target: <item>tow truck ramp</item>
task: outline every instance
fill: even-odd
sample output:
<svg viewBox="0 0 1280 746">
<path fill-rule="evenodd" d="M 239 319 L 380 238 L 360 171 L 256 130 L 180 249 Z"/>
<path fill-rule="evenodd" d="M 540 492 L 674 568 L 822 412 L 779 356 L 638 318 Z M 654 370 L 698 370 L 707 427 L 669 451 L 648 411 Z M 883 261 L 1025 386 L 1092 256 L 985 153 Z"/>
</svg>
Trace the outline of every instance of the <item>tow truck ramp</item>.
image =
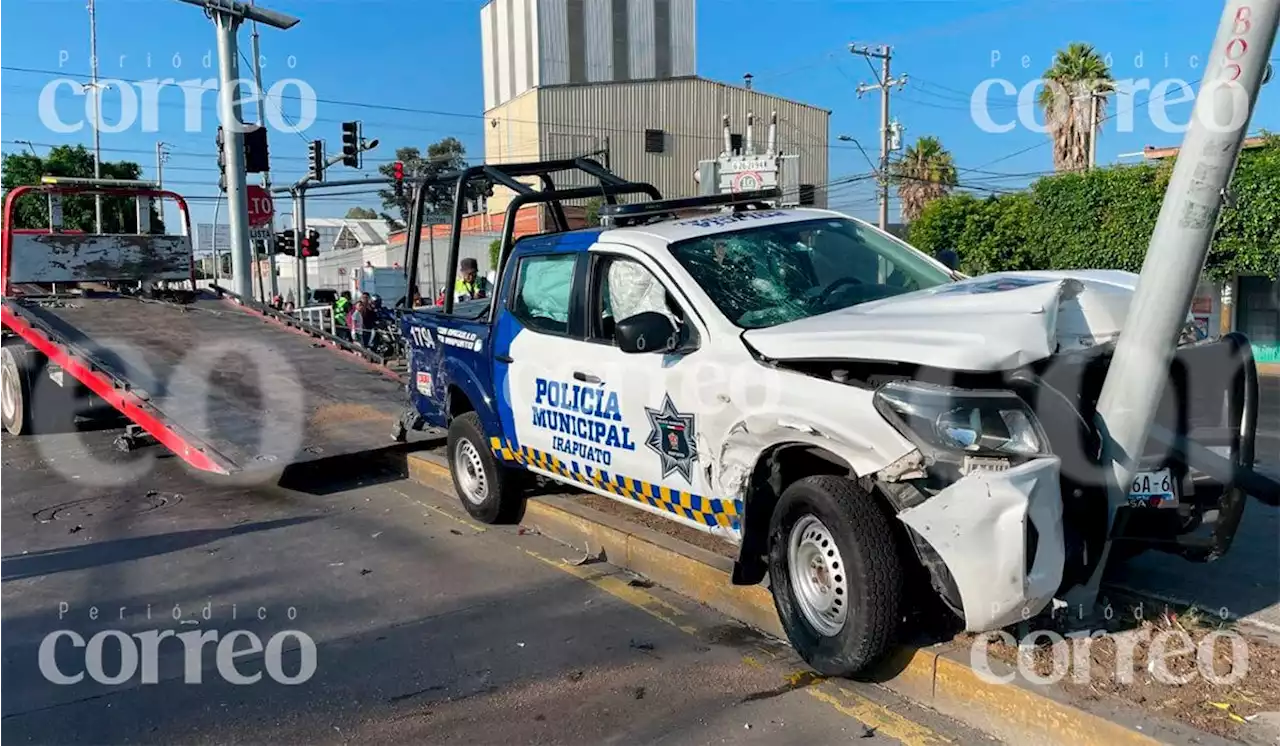
<svg viewBox="0 0 1280 746">
<path fill-rule="evenodd" d="M 278 469 L 291 464 L 359 453 L 389 446 L 405 403 L 404 384 L 392 371 L 322 336 L 314 336 L 246 302 L 196 287 L 187 208 L 180 195 L 155 189 L 52 184 L 14 189 L 5 203 L 3 240 L 4 424 L 12 433 L 30 431 L 51 413 L 34 410 L 52 406 L 50 396 L 35 396 L 56 381 L 69 399 L 75 391 L 102 399 L 147 434 L 198 469 L 221 474 Z M 37 233 L 11 231 L 13 207 L 19 197 L 31 190 L 53 196 L 99 192 L 137 197 L 139 201 L 170 198 L 180 206 L 183 234 L 84 235 L 57 232 Z"/>
</svg>

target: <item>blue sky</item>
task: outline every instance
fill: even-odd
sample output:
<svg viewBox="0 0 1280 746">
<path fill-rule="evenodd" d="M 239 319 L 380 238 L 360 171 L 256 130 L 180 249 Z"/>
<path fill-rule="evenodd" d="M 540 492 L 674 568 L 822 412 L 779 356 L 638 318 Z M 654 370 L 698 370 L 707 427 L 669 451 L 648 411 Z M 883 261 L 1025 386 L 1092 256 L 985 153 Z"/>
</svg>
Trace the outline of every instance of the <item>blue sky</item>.
<svg viewBox="0 0 1280 746">
<path fill-rule="evenodd" d="M 879 112 L 877 97 L 856 97 L 855 86 L 871 79 L 867 62 L 847 52 L 849 42 L 894 45 L 894 74 L 908 73 L 910 83 L 893 97 L 893 115 L 906 127 L 907 141 L 931 133 L 953 152 L 965 182 L 984 190 L 1017 188 L 1052 166 L 1048 137 L 1020 126 L 1002 135 L 983 132 L 970 117 L 969 93 L 986 78 L 1005 78 L 1018 88 L 1040 76 L 1058 47 L 1085 40 L 1111 56 L 1114 77 L 1198 81 L 1222 5 L 1201 0 L 887 0 L 698 0 L 698 71 L 701 76 L 737 83 L 749 71 L 758 89 L 832 110 L 831 177 L 869 170 L 860 151 L 835 139 L 846 133 L 874 150 Z M 397 145 L 424 146 L 446 135 L 458 136 L 474 155 L 482 152 L 482 99 L 478 0 L 276 0 L 268 6 L 303 19 L 288 32 L 262 28 L 265 84 L 288 77 L 306 80 L 320 97 L 315 125 L 306 134 L 270 133 L 275 180 L 295 180 L 306 169 L 306 143 L 314 138 L 327 139 L 331 153 L 339 141 L 339 121 L 361 118 L 367 136 L 381 138 L 382 144 L 367 163 L 388 161 Z M 86 80 L 89 68 L 88 18 L 84 0 L 11 0 L 3 5 L 0 125 L 5 153 L 27 147 L 13 141 L 30 139 L 42 153 L 46 144 L 92 143 L 90 129 L 66 135 L 48 130 L 38 115 L 41 90 L 58 76 Z M 171 77 L 181 81 L 216 76 L 214 25 L 197 9 L 172 0 L 98 0 L 100 77 L 139 80 Z M 138 160 L 153 177 L 156 141 L 168 142 L 172 154 L 165 168 L 166 185 L 195 197 L 194 221 L 209 221 L 216 188 L 215 95 L 204 95 L 203 132 L 183 132 L 183 92 L 172 88 L 160 92 L 160 132 L 144 132 L 136 125 L 118 134 L 102 134 L 104 160 Z M 1146 113 L 1148 92 L 1137 92 L 1132 131 L 1118 132 L 1116 118 L 1108 122 L 1099 143 L 1099 161 L 1113 162 L 1148 145 L 1177 144 L 1181 135 L 1160 132 Z M 862 217 L 874 214 L 873 192 L 865 183 L 833 192 L 832 204 Z M 1250 129 L 1280 129 L 1279 80 L 1263 91 Z M 339 216 L 353 202 L 376 207 L 376 198 L 309 199 L 309 216 Z M 61 88 L 55 100 L 64 122 L 83 118 L 83 99 Z M 1013 98 L 996 93 L 990 111 L 997 122 L 1014 119 Z M 120 94 L 109 90 L 103 97 L 106 122 L 119 120 Z M 1172 122 L 1186 122 L 1192 103 L 1167 106 Z M 285 113 L 296 118 L 298 101 L 285 100 Z M 242 49 L 248 53 L 249 32 L 241 31 Z"/>
</svg>

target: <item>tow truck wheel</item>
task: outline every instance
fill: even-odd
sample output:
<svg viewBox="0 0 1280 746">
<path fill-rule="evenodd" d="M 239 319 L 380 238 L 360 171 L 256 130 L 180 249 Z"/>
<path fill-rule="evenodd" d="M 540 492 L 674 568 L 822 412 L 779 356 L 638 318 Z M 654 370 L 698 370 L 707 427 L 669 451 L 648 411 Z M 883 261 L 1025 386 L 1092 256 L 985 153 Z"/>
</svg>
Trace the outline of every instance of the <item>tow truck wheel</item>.
<svg viewBox="0 0 1280 746">
<path fill-rule="evenodd" d="M 46 376 L 43 355 L 17 340 L 4 344 L 0 351 L 0 417 L 6 430 L 13 435 L 64 432 L 74 423 L 74 411 L 63 389 Z"/>
<path fill-rule="evenodd" d="M 471 516 L 487 524 L 517 524 L 523 516 L 526 499 L 519 473 L 499 465 L 488 447 L 478 416 L 475 412 L 468 412 L 453 419 L 449 428 L 447 449 L 450 468 L 455 488 L 465 508 Z"/>
<path fill-rule="evenodd" d="M 898 625 L 904 572 L 888 516 L 873 498 L 848 479 L 830 476 L 812 476 L 797 481 L 785 490 L 772 516 L 770 530 L 770 584 L 775 605 L 790 642 L 810 666 L 825 676 L 851 676 L 865 669 L 890 650 Z"/>
<path fill-rule="evenodd" d="M 31 388 L 28 373 L 28 353 L 19 344 L 5 344 L 0 350 L 0 411 L 4 428 L 13 435 L 22 435 L 29 434 L 33 428 L 30 416 Z"/>
</svg>

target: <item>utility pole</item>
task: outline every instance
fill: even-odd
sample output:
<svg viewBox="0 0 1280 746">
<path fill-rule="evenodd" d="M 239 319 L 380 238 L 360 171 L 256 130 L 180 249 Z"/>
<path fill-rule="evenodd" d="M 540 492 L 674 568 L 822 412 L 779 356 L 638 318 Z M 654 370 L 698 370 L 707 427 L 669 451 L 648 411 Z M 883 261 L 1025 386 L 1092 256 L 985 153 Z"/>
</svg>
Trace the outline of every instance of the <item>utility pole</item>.
<svg viewBox="0 0 1280 746">
<path fill-rule="evenodd" d="M 900 90 L 906 85 L 908 78 L 905 74 L 898 79 L 891 78 L 891 65 L 892 49 L 886 45 L 873 49 L 864 45 L 849 44 L 850 53 L 869 59 L 877 59 L 881 61 L 881 73 L 876 84 L 861 84 L 856 88 L 859 98 L 868 91 L 879 90 L 881 95 L 881 108 L 880 127 L 881 153 L 878 176 L 879 182 L 879 228 L 883 231 L 888 231 L 889 177 L 889 157 L 891 140 L 893 135 L 890 120 L 890 89 L 895 86 Z"/>
<path fill-rule="evenodd" d="M 1203 268 L 1220 212 L 1244 140 L 1280 22 L 1280 2 L 1227 1 L 1186 135 L 1180 148 L 1131 303 L 1097 405 L 1097 428 L 1103 435 L 1102 462 L 1109 473 L 1109 535 L 1113 533 L 1120 508 L 1127 503 L 1128 488 L 1136 468 L 1135 455 L 1143 452 L 1168 381 L 1175 342 L 1182 328 Z M 1111 546 L 1107 541 L 1092 579 L 1067 601 L 1074 609 L 1077 603 L 1093 607 Z"/>
<path fill-rule="evenodd" d="M 219 59 L 219 110 L 224 129 L 223 154 L 225 163 L 232 272 L 232 291 L 243 298 L 254 298 L 251 266 L 254 256 L 249 234 L 244 143 L 244 127 L 238 93 L 239 81 L 239 53 L 237 37 L 239 27 L 244 20 L 259 21 L 280 29 L 287 29 L 299 22 L 297 18 L 233 0 L 179 0 L 201 8 L 214 22 L 217 32 Z"/>
<path fill-rule="evenodd" d="M 158 140 L 156 147 L 156 180 L 157 188 L 163 189 L 163 163 L 167 161 L 169 153 L 165 149 L 169 144 Z M 160 221 L 163 223 L 165 214 L 165 202 L 163 198 L 160 198 L 158 208 Z"/>
<path fill-rule="evenodd" d="M 1090 127 L 1089 150 L 1089 169 L 1092 170 L 1096 168 L 1097 164 L 1097 138 L 1100 125 L 1098 118 L 1098 108 L 1099 92 L 1091 90 L 1088 95 L 1090 100 Z"/>
<path fill-rule="evenodd" d="M 258 124 L 265 127 L 266 123 L 264 108 L 264 97 L 261 69 L 258 23 L 255 19 L 252 23 L 251 48 L 255 84 L 257 91 L 256 103 Z M 271 297 L 277 295 L 279 290 L 276 272 L 276 257 L 272 246 L 264 244 L 267 255 Z M 271 184 L 270 172 L 266 171 L 261 174 L 261 179 L 263 190 L 270 194 Z M 269 225 L 271 236 L 275 236 L 275 217 L 273 212 Z"/>
<path fill-rule="evenodd" d="M 96 15 L 95 0 L 88 0 L 87 8 L 90 22 L 91 68 L 91 78 L 90 87 L 92 91 L 93 102 L 94 154 L 94 179 L 101 179 L 101 151 L 100 142 L 101 116 L 100 111 L 101 99 L 98 78 L 98 60 L 96 42 Z M 102 196 L 100 192 L 95 194 L 95 232 L 101 234 L 103 230 L 103 209 Z"/>
</svg>

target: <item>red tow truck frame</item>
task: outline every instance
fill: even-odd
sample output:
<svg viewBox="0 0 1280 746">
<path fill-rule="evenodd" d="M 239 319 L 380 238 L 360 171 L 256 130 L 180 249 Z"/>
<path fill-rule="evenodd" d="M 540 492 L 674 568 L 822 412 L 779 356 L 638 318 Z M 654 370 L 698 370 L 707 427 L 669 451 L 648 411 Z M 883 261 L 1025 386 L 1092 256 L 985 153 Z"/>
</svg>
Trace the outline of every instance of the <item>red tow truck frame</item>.
<svg viewBox="0 0 1280 746">
<path fill-rule="evenodd" d="M 5 376 L 16 370 L 21 381 L 5 382 L 5 397 L 21 392 L 23 407 L 32 407 L 35 384 L 54 365 L 136 426 L 116 444 L 128 449 L 148 435 L 197 470 L 220 474 L 266 469 L 389 446 L 405 402 L 404 383 L 350 346 L 312 332 L 249 299 L 240 299 L 220 289 L 198 287 L 187 202 L 176 192 L 150 187 L 85 185 L 85 179 L 71 184 L 50 183 L 15 188 L 6 196 L 0 240 L 0 319 L 5 335 Z M 143 200 L 171 199 L 180 207 L 182 235 L 145 234 L 109 236 L 50 230 L 13 229 L 16 201 L 30 193 L 121 196 Z M 253 391 L 245 387 L 242 368 L 218 365 L 207 371 L 206 400 L 192 401 L 169 389 L 169 379 L 201 341 L 242 340 L 270 353 L 268 379 L 279 369 L 292 372 L 294 384 L 287 393 L 303 402 L 297 449 L 275 450 L 262 433 L 279 422 L 273 419 L 280 390 Z M 109 291 L 87 289 L 85 283 L 140 285 Z M 190 284 L 190 289 L 154 291 L 156 282 Z M 125 351 L 141 354 L 145 365 L 134 367 Z M 51 250 L 56 256 L 36 256 L 37 250 Z M 25 408 L 16 417 L 32 416 Z"/>
</svg>

